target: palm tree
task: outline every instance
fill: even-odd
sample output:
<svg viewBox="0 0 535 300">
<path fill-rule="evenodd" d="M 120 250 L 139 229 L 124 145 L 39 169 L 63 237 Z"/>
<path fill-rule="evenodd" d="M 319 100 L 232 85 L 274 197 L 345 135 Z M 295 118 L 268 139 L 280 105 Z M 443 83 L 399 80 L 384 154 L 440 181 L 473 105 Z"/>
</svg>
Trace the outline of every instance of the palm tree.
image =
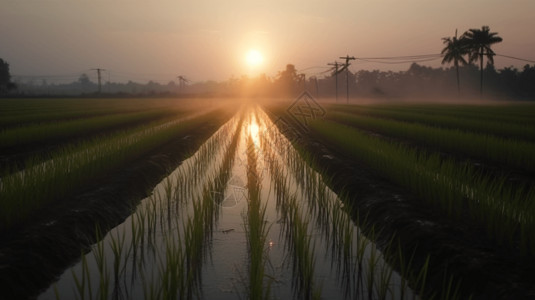
<svg viewBox="0 0 535 300">
<path fill-rule="evenodd" d="M 468 54 L 468 49 L 467 49 L 465 40 L 461 37 L 459 40 L 457 37 L 457 29 L 454 36 L 456 37 L 450 38 L 450 37 L 442 39 L 445 46 L 441 53 L 444 57 L 443 56 L 442 64 L 446 63 L 450 63 L 453 61 L 454 65 L 456 69 L 456 74 L 458 90 L 458 94 L 460 97 L 460 86 L 459 67 L 459 63 L 466 65 L 467 63 L 466 58 L 465 60 L 464 55 Z"/>
<path fill-rule="evenodd" d="M 461 39 L 465 39 L 467 46 L 469 50 L 469 63 L 480 61 L 480 92 L 482 95 L 483 85 L 483 60 L 485 55 L 487 57 L 488 63 L 493 64 L 494 62 L 493 57 L 495 54 L 491 47 L 493 44 L 497 43 L 502 42 L 502 38 L 498 36 L 496 32 L 490 32 L 489 26 L 482 26 L 482 29 L 470 29 L 464 33 Z"/>
</svg>

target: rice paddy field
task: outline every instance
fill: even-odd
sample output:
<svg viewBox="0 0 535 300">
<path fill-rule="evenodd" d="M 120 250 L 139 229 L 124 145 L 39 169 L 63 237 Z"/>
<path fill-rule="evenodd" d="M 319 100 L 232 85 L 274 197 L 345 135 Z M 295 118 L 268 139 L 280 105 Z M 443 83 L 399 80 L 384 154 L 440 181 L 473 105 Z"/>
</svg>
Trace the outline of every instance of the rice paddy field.
<svg viewBox="0 0 535 300">
<path fill-rule="evenodd" d="M 178 99 L 0 99 L 0 158 L 2 162 L 0 189 L 0 297 L 21 299 L 494 299 L 526 298 L 535 295 L 531 278 L 535 254 L 535 171 L 535 106 L 526 104 L 508 105 L 383 104 L 362 106 L 318 103 L 326 113 L 320 117 L 288 110 L 293 102 Z"/>
</svg>

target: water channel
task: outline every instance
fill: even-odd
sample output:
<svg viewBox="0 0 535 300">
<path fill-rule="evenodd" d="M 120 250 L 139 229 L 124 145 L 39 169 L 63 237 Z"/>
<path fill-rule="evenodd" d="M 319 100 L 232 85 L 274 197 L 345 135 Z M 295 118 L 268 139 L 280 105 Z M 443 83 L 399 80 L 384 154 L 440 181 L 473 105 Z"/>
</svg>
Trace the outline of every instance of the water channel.
<svg viewBox="0 0 535 300">
<path fill-rule="evenodd" d="M 338 196 L 326 186 L 320 175 L 310 168 L 260 107 L 245 107 L 215 133 L 196 153 L 186 160 L 155 188 L 151 196 L 141 201 L 135 212 L 120 225 L 105 234 L 77 264 L 64 272 L 60 279 L 41 295 L 39 299 L 271 299 L 412 299 L 417 297 L 409 288 L 406 281 L 383 260 L 382 254 L 351 220 Z"/>
</svg>

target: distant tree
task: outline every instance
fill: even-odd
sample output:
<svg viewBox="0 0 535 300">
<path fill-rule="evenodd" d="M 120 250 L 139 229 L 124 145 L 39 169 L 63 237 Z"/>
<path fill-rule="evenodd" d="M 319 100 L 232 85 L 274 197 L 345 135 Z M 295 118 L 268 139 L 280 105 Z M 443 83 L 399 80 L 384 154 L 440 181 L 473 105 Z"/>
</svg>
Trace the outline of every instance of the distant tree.
<svg viewBox="0 0 535 300">
<path fill-rule="evenodd" d="M 78 82 L 82 85 L 87 85 L 91 83 L 91 82 L 88 75 L 84 73 L 85 74 L 80 75 L 79 80 L 78 78 Z"/>
<path fill-rule="evenodd" d="M 2 59 L 0 57 L 0 94 L 7 92 L 11 90 L 16 89 L 16 85 L 12 82 L 11 81 L 11 77 L 9 69 L 9 64 Z"/>
<path fill-rule="evenodd" d="M 469 54 L 469 62 L 480 62 L 480 95 L 483 91 L 483 63 L 484 57 L 486 57 L 489 65 L 494 63 L 493 57 L 495 54 L 491 47 L 492 45 L 497 43 L 502 42 L 503 39 L 497 35 L 498 33 L 494 32 L 490 32 L 489 26 L 482 26 L 482 29 L 470 29 L 464 33 L 461 39 L 465 40 L 468 48 Z"/>
<path fill-rule="evenodd" d="M 453 62 L 456 70 L 456 78 L 457 82 L 458 96 L 460 96 L 460 86 L 459 65 L 460 62 L 463 66 L 467 64 L 467 60 L 463 57 L 468 54 L 468 50 L 466 46 L 466 40 L 463 38 L 457 39 L 457 29 L 454 37 L 448 37 L 442 39 L 445 46 L 440 54 L 444 55 L 442 62 L 442 64 L 449 63 Z"/>
<path fill-rule="evenodd" d="M 283 93 L 292 92 L 295 88 L 299 79 L 297 74 L 297 70 L 293 64 L 287 64 L 285 70 L 279 72 L 276 81 L 277 84 L 282 91 Z"/>
</svg>

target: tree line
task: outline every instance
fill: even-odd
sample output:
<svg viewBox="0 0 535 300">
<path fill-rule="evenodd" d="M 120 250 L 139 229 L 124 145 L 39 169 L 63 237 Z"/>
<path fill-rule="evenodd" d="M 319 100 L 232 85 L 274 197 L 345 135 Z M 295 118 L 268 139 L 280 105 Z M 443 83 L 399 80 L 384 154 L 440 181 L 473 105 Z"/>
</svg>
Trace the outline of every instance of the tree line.
<svg viewBox="0 0 535 300">
<path fill-rule="evenodd" d="M 9 65 L 7 62 L 0 58 L 0 95 L 3 94 L 7 93 L 16 89 L 16 84 L 11 81 L 11 77 L 9 69 Z"/>
<path fill-rule="evenodd" d="M 484 58 L 487 58 L 488 64 L 493 65 L 495 53 L 491 48 L 494 44 L 502 42 L 503 39 L 495 32 L 490 32 L 489 26 L 482 26 L 482 29 L 470 29 L 457 38 L 457 29 L 454 37 L 442 38 L 445 46 L 441 52 L 444 56 L 442 63 L 449 63 L 453 62 L 456 70 L 458 92 L 460 96 L 460 87 L 459 64 L 466 65 L 469 63 L 478 62 L 480 63 L 480 94 L 483 94 L 483 64 Z"/>
<path fill-rule="evenodd" d="M 126 83 L 105 82 L 101 90 L 108 95 L 184 96 L 199 95 L 230 96 L 287 97 L 294 97 L 305 89 L 318 97 L 335 97 L 339 95 L 343 99 L 348 91 L 351 98 L 360 97 L 438 97 L 447 98 L 463 96 L 470 97 L 481 95 L 485 86 L 485 97 L 492 97 L 500 99 L 524 99 L 535 100 L 535 65 L 531 66 L 527 64 L 519 70 L 513 67 L 507 67 L 497 71 L 494 67 L 495 52 L 491 49 L 493 45 L 504 40 L 495 32 L 491 32 L 487 25 L 479 29 L 470 29 L 458 36 L 456 31 L 455 36 L 443 38 L 442 62 L 446 67 L 434 68 L 413 63 L 407 70 L 398 72 L 373 70 L 345 71 L 341 73 L 334 71 L 321 77 L 314 76 L 306 78 L 293 64 L 289 64 L 274 76 L 261 75 L 254 77 L 243 76 L 231 78 L 222 82 L 208 81 L 184 85 L 169 81 L 166 85 L 151 81 L 145 84 L 130 81 Z M 80 94 L 93 95 L 97 93 L 97 84 L 91 81 L 86 74 L 82 74 L 77 81 L 66 84 L 47 84 L 44 80 L 40 83 L 32 82 L 17 82 L 18 93 L 24 95 L 69 95 Z M 0 88 L 7 92 L 7 85 L 3 84 Z M 6 65 L 9 72 L 7 63 L 0 61 Z"/>
</svg>

